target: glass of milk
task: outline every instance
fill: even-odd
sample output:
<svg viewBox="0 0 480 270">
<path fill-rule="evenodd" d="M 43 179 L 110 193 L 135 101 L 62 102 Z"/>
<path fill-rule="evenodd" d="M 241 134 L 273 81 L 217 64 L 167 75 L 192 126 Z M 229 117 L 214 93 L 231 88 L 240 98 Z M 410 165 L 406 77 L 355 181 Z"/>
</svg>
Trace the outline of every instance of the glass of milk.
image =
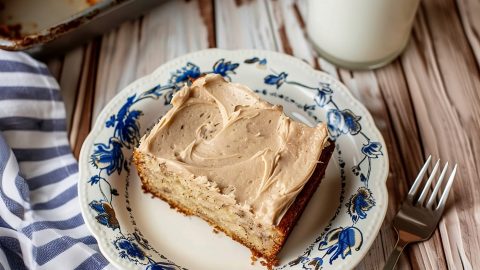
<svg viewBox="0 0 480 270">
<path fill-rule="evenodd" d="M 372 69 L 385 65 L 397 57 L 404 49 L 408 41 L 416 11 L 420 0 L 308 0 L 307 29 L 309 37 L 313 43 L 316 50 L 325 58 L 336 65 L 352 69 Z"/>
</svg>

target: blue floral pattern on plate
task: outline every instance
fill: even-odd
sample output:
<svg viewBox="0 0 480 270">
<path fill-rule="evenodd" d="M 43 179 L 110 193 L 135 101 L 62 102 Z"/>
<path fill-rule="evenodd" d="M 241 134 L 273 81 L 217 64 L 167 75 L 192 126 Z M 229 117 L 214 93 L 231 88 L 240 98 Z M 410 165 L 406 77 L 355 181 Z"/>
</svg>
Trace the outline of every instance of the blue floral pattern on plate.
<svg viewBox="0 0 480 270">
<path fill-rule="evenodd" d="M 120 108 L 117 114 L 111 116 L 105 124 L 105 128 L 113 128 L 113 134 L 107 144 L 103 143 L 96 143 L 94 151 L 91 155 L 91 163 L 99 172 L 95 175 L 91 176 L 88 181 L 92 186 L 97 185 L 103 197 L 99 200 L 94 200 L 89 204 L 92 209 L 96 211 L 98 215 L 95 217 L 99 223 L 114 230 L 119 229 L 119 236 L 114 242 L 115 247 L 120 250 L 119 255 L 122 258 L 127 259 L 138 264 L 146 265 L 148 269 L 178 269 L 182 268 L 169 261 L 163 262 L 154 261 L 151 257 L 147 256 L 143 249 L 149 250 L 153 249 L 148 245 L 144 245 L 140 248 L 132 237 L 123 233 L 115 216 L 115 213 L 111 205 L 114 196 L 118 195 L 117 191 L 111 188 L 110 183 L 102 176 L 103 174 L 110 175 L 116 172 L 119 174 L 124 170 L 128 171 L 130 165 L 123 153 L 122 148 L 131 149 L 139 143 L 140 137 L 140 128 L 138 120 L 142 115 L 142 111 L 133 109 L 132 106 L 145 99 L 158 99 L 163 95 L 165 98 L 165 105 L 170 104 L 173 94 L 177 91 L 185 84 L 189 84 L 193 80 L 202 75 L 199 67 L 192 63 L 188 62 L 185 66 L 173 72 L 168 84 L 164 85 L 158 85 L 137 96 L 136 94 L 128 97 L 126 101 Z M 233 63 L 222 58 L 215 62 L 211 71 L 205 73 L 214 73 L 219 74 L 228 79 L 230 74 L 235 74 L 235 69 L 240 65 L 237 63 Z M 99 184 L 102 180 L 109 188 L 106 190 Z M 168 263 L 168 268 L 164 265 Z"/>
<path fill-rule="evenodd" d="M 373 162 L 384 155 L 381 142 L 372 139 L 362 130 L 362 117 L 356 114 L 349 108 L 340 108 L 336 102 L 331 84 L 322 81 L 315 85 L 309 85 L 292 79 L 286 71 L 276 72 L 271 69 L 263 79 L 265 89 L 255 90 L 258 94 L 280 99 L 292 104 L 319 123 L 318 112 L 324 110 L 326 122 L 331 139 L 335 140 L 347 135 L 362 138 L 364 142 L 358 152 L 361 158 L 351 169 L 352 174 L 357 177 L 360 185 L 352 194 L 346 194 L 345 185 L 345 163 L 341 157 L 341 151 L 337 144 L 338 161 L 340 168 L 340 178 L 342 189 L 340 195 L 340 202 L 334 215 L 325 229 L 306 249 L 304 253 L 277 269 L 284 269 L 288 267 L 300 266 L 304 269 L 321 269 L 327 264 L 331 265 L 340 260 L 344 260 L 363 247 L 364 237 L 362 231 L 358 226 L 359 222 L 368 218 L 369 211 L 376 206 L 376 198 L 369 185 Z M 172 72 L 167 83 L 157 85 L 141 93 L 129 95 L 115 114 L 110 115 L 104 123 L 104 128 L 111 129 L 111 136 L 107 141 L 94 143 L 92 151 L 89 156 L 89 160 L 96 173 L 85 180 L 92 188 L 97 188 L 101 197 L 91 200 L 88 204 L 97 223 L 115 232 L 117 236 L 111 244 L 121 258 L 148 269 L 185 269 L 171 261 L 154 249 L 136 228 L 134 233 L 124 233 L 115 213 L 115 198 L 120 195 L 107 178 L 114 174 L 129 173 L 129 157 L 124 154 L 139 144 L 141 126 L 139 120 L 144 114 L 136 105 L 145 100 L 159 100 L 163 97 L 163 104 L 168 105 L 171 101 L 173 94 L 182 87 L 203 74 L 212 73 L 220 74 L 230 81 L 240 66 L 254 65 L 260 70 L 268 70 L 268 58 L 253 55 L 239 63 L 221 58 L 214 62 L 210 70 L 204 71 L 192 61 L 187 62 Z M 315 93 L 310 103 L 302 103 L 283 93 L 282 88 L 287 85 L 293 85 Z M 350 216 L 351 222 L 339 227 L 332 226 L 333 222 L 342 210 Z M 350 196 L 345 204 L 345 195 Z"/>
</svg>

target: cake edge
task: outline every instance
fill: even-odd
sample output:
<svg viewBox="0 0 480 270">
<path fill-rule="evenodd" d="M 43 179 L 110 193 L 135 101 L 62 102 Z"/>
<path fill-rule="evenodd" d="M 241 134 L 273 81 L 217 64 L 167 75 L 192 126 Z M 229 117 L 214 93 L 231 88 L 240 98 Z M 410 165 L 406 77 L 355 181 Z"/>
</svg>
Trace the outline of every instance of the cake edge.
<svg viewBox="0 0 480 270">
<path fill-rule="evenodd" d="M 263 258 L 267 262 L 260 262 L 270 270 L 274 266 L 278 265 L 278 260 L 277 256 L 288 238 L 293 229 L 302 215 L 308 203 L 313 196 L 324 177 L 326 169 L 335 148 L 335 144 L 332 140 L 328 139 L 321 153 L 318 164 L 309 179 L 286 212 L 277 226 L 274 226 L 283 236 L 275 247 L 271 256 L 261 253 L 254 247 L 244 242 L 239 238 L 234 235 L 227 232 L 207 218 L 197 215 L 188 209 L 181 207 L 176 203 L 163 197 L 160 193 L 156 193 L 150 190 L 144 183 L 146 182 L 144 179 L 145 175 L 141 169 L 141 157 L 142 153 L 135 148 L 133 152 L 133 160 L 142 184 L 142 188 L 144 192 L 156 197 L 169 204 L 170 208 L 174 209 L 179 212 L 187 216 L 195 216 L 200 218 L 205 221 L 216 230 L 222 232 L 229 237 L 249 249 L 254 257 Z"/>
</svg>

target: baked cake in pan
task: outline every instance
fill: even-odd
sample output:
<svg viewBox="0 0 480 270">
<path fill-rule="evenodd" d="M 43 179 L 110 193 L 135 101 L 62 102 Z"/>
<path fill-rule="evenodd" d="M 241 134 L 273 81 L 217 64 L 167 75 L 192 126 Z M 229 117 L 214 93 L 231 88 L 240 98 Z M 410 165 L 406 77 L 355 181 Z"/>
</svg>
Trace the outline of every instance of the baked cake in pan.
<svg viewBox="0 0 480 270">
<path fill-rule="evenodd" d="M 144 191 L 162 199 L 181 212 L 199 217 L 250 249 L 254 255 L 265 258 L 270 266 L 276 263 L 276 256 L 321 181 L 333 150 L 334 145 L 328 138 L 327 128 L 323 123 L 313 128 L 292 120 L 284 114 L 281 106 L 272 105 L 260 99 L 254 92 L 242 85 L 227 82 L 221 76 L 210 74 L 195 80 L 191 86 L 186 86 L 174 95 L 172 102 L 173 108 L 141 139 L 139 147 L 134 150 L 134 160 Z"/>
</svg>

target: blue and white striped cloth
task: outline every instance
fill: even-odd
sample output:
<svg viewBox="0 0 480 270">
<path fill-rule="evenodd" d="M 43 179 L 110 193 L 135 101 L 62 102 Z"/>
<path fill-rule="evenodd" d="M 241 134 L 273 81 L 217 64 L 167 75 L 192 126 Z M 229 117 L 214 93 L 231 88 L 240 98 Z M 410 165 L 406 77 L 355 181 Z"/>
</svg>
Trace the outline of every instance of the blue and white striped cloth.
<svg viewBox="0 0 480 270">
<path fill-rule="evenodd" d="M 65 112 L 58 84 L 50 74 L 46 66 L 33 59 L 26 54 L 0 51 L 0 269 L 114 269 L 99 252 L 96 240 L 90 234 L 81 216 L 77 194 L 78 166 L 71 152 L 66 131 Z"/>
</svg>

